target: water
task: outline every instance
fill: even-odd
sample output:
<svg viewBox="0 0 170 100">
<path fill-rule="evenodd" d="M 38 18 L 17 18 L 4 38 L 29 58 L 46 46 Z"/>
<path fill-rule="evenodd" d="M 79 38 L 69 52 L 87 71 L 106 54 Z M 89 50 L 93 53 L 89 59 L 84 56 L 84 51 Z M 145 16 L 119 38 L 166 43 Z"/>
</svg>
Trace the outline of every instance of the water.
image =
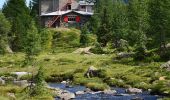
<svg viewBox="0 0 170 100">
<path fill-rule="evenodd" d="M 111 88 L 117 91 L 117 95 L 111 95 L 100 93 L 93 94 L 89 93 L 81 95 L 75 96 L 77 97 L 73 100 L 131 100 L 137 97 L 142 98 L 144 100 L 157 100 L 158 98 L 158 96 L 151 95 L 147 92 L 144 92 L 140 94 L 132 95 L 128 94 L 125 93 L 125 89 L 123 88 L 113 88 L 115 87 Z M 58 88 L 66 90 L 74 93 L 78 91 L 84 91 L 86 88 L 87 87 L 76 85 L 70 88 L 66 88 L 65 85 L 66 84 L 54 83 L 49 83 L 49 86 L 56 88 Z M 121 94 L 125 94 L 127 95 L 121 96 L 119 95 Z M 59 100 L 57 97 L 56 100 Z"/>
</svg>

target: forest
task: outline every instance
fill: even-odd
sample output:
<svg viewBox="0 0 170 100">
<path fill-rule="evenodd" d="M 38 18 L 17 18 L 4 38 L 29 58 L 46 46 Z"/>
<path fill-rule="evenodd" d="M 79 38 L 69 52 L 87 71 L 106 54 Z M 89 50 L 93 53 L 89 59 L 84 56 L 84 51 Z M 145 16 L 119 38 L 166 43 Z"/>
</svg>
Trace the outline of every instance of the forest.
<svg viewBox="0 0 170 100">
<path fill-rule="evenodd" d="M 124 0 L 97 0 L 95 3 L 94 14 L 86 24 L 81 29 L 77 29 L 73 27 L 65 28 L 45 28 L 41 26 L 39 13 L 39 0 L 31 0 L 28 7 L 25 0 L 7 0 L 0 12 L 0 93 L 0 100 L 53 100 L 57 96 L 62 97 L 60 93 L 55 91 L 60 91 L 53 88 L 49 88 L 48 83 L 54 83 L 69 82 L 70 85 L 77 85 L 84 86 L 92 91 L 103 91 L 104 93 L 113 92 L 112 87 L 117 87 L 129 90 L 134 89 L 138 90 L 136 93 L 140 91 L 149 91 L 149 95 L 156 95 L 160 96 L 159 100 L 170 100 L 170 30 L 170 0 L 129 0 L 125 2 Z M 17 72 L 24 72 L 24 75 L 17 74 Z M 132 100 L 144 100 L 143 99 L 129 99 Z M 146 100 L 158 100 L 156 99 L 145 99 Z M 112 99 L 115 100 L 121 100 L 119 99 Z"/>
</svg>

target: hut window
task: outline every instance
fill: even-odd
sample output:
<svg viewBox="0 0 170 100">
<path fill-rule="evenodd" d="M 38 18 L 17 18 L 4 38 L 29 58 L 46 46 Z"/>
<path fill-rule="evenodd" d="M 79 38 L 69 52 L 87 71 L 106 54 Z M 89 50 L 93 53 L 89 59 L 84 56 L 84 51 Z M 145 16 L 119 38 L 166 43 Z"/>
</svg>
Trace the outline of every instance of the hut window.
<svg viewBox="0 0 170 100">
<path fill-rule="evenodd" d="M 71 10 L 71 5 L 68 5 L 68 10 Z"/>
<path fill-rule="evenodd" d="M 72 15 L 73 16 L 68 16 L 68 21 L 76 21 L 76 16 Z"/>
</svg>

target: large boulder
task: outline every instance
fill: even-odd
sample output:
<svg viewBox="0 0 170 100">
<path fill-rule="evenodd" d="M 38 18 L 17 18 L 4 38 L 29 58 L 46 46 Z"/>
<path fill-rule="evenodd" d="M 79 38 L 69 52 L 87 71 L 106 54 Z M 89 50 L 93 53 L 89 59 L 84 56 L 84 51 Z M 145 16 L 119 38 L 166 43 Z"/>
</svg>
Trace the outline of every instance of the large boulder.
<svg viewBox="0 0 170 100">
<path fill-rule="evenodd" d="M 0 76 L 0 85 L 5 85 L 5 80 L 3 80 Z"/>
<path fill-rule="evenodd" d="M 125 52 L 122 52 L 118 53 L 116 58 L 119 59 L 132 57 L 134 56 L 134 53 L 130 52 L 132 53 Z"/>
<path fill-rule="evenodd" d="M 169 61 L 165 63 L 160 66 L 160 68 L 164 69 L 168 69 L 166 70 L 170 71 L 170 61 Z"/>
<path fill-rule="evenodd" d="M 126 92 L 131 94 L 135 94 L 142 93 L 142 89 L 134 88 L 130 88 L 126 89 Z"/>
<path fill-rule="evenodd" d="M 27 80 L 19 80 L 21 81 L 14 80 L 13 83 L 14 84 L 18 86 L 25 87 L 29 85 Z"/>
<path fill-rule="evenodd" d="M 85 76 L 87 76 L 89 78 L 97 75 L 98 69 L 93 66 L 90 66 L 85 74 Z"/>
</svg>

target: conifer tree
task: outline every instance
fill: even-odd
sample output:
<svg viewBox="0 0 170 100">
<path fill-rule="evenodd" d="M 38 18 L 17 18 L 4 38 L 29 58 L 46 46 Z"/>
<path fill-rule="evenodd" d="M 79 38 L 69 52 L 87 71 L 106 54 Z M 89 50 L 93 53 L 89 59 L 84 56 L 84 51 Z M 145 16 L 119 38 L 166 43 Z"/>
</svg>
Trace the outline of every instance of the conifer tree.
<svg viewBox="0 0 170 100">
<path fill-rule="evenodd" d="M 85 24 L 81 30 L 80 41 L 80 42 L 82 46 L 87 46 L 88 42 L 88 37 L 87 36 L 88 32 L 87 23 L 86 26 Z"/>
<path fill-rule="evenodd" d="M 29 26 L 27 31 L 26 34 L 25 41 L 25 45 L 24 49 L 26 53 L 26 57 L 25 61 L 27 61 L 24 63 L 28 64 L 32 64 L 35 58 L 33 57 L 37 55 L 38 55 L 41 49 L 41 36 L 38 32 L 37 27 L 36 29 L 35 22 L 33 21 L 31 21 L 30 26 Z"/>
<path fill-rule="evenodd" d="M 0 53 L 5 53 L 10 51 L 7 49 L 11 49 L 9 48 L 8 37 L 8 33 L 10 32 L 11 26 L 9 22 L 5 17 L 3 14 L 3 13 L 0 12 L 0 20 L 1 18 L 0 25 Z"/>
<path fill-rule="evenodd" d="M 10 37 L 10 42 L 13 50 L 16 51 L 21 51 L 23 49 L 24 45 L 24 44 L 26 33 L 27 30 L 31 20 L 31 18 L 29 14 L 29 10 L 27 6 L 26 5 L 25 0 L 8 0 L 4 5 L 2 9 L 2 11 L 11 24 L 12 25 L 11 32 L 9 35 Z"/>
<path fill-rule="evenodd" d="M 159 48 L 160 48 L 161 54 L 165 55 L 166 51 L 166 46 L 165 46 L 167 42 L 167 41 L 170 36 L 169 33 L 170 35 L 170 1 L 168 0 L 150 0 L 149 6 L 150 10 L 149 8 L 150 18 L 150 35 L 153 39 L 153 44 L 151 45 L 154 45 Z"/>
</svg>

